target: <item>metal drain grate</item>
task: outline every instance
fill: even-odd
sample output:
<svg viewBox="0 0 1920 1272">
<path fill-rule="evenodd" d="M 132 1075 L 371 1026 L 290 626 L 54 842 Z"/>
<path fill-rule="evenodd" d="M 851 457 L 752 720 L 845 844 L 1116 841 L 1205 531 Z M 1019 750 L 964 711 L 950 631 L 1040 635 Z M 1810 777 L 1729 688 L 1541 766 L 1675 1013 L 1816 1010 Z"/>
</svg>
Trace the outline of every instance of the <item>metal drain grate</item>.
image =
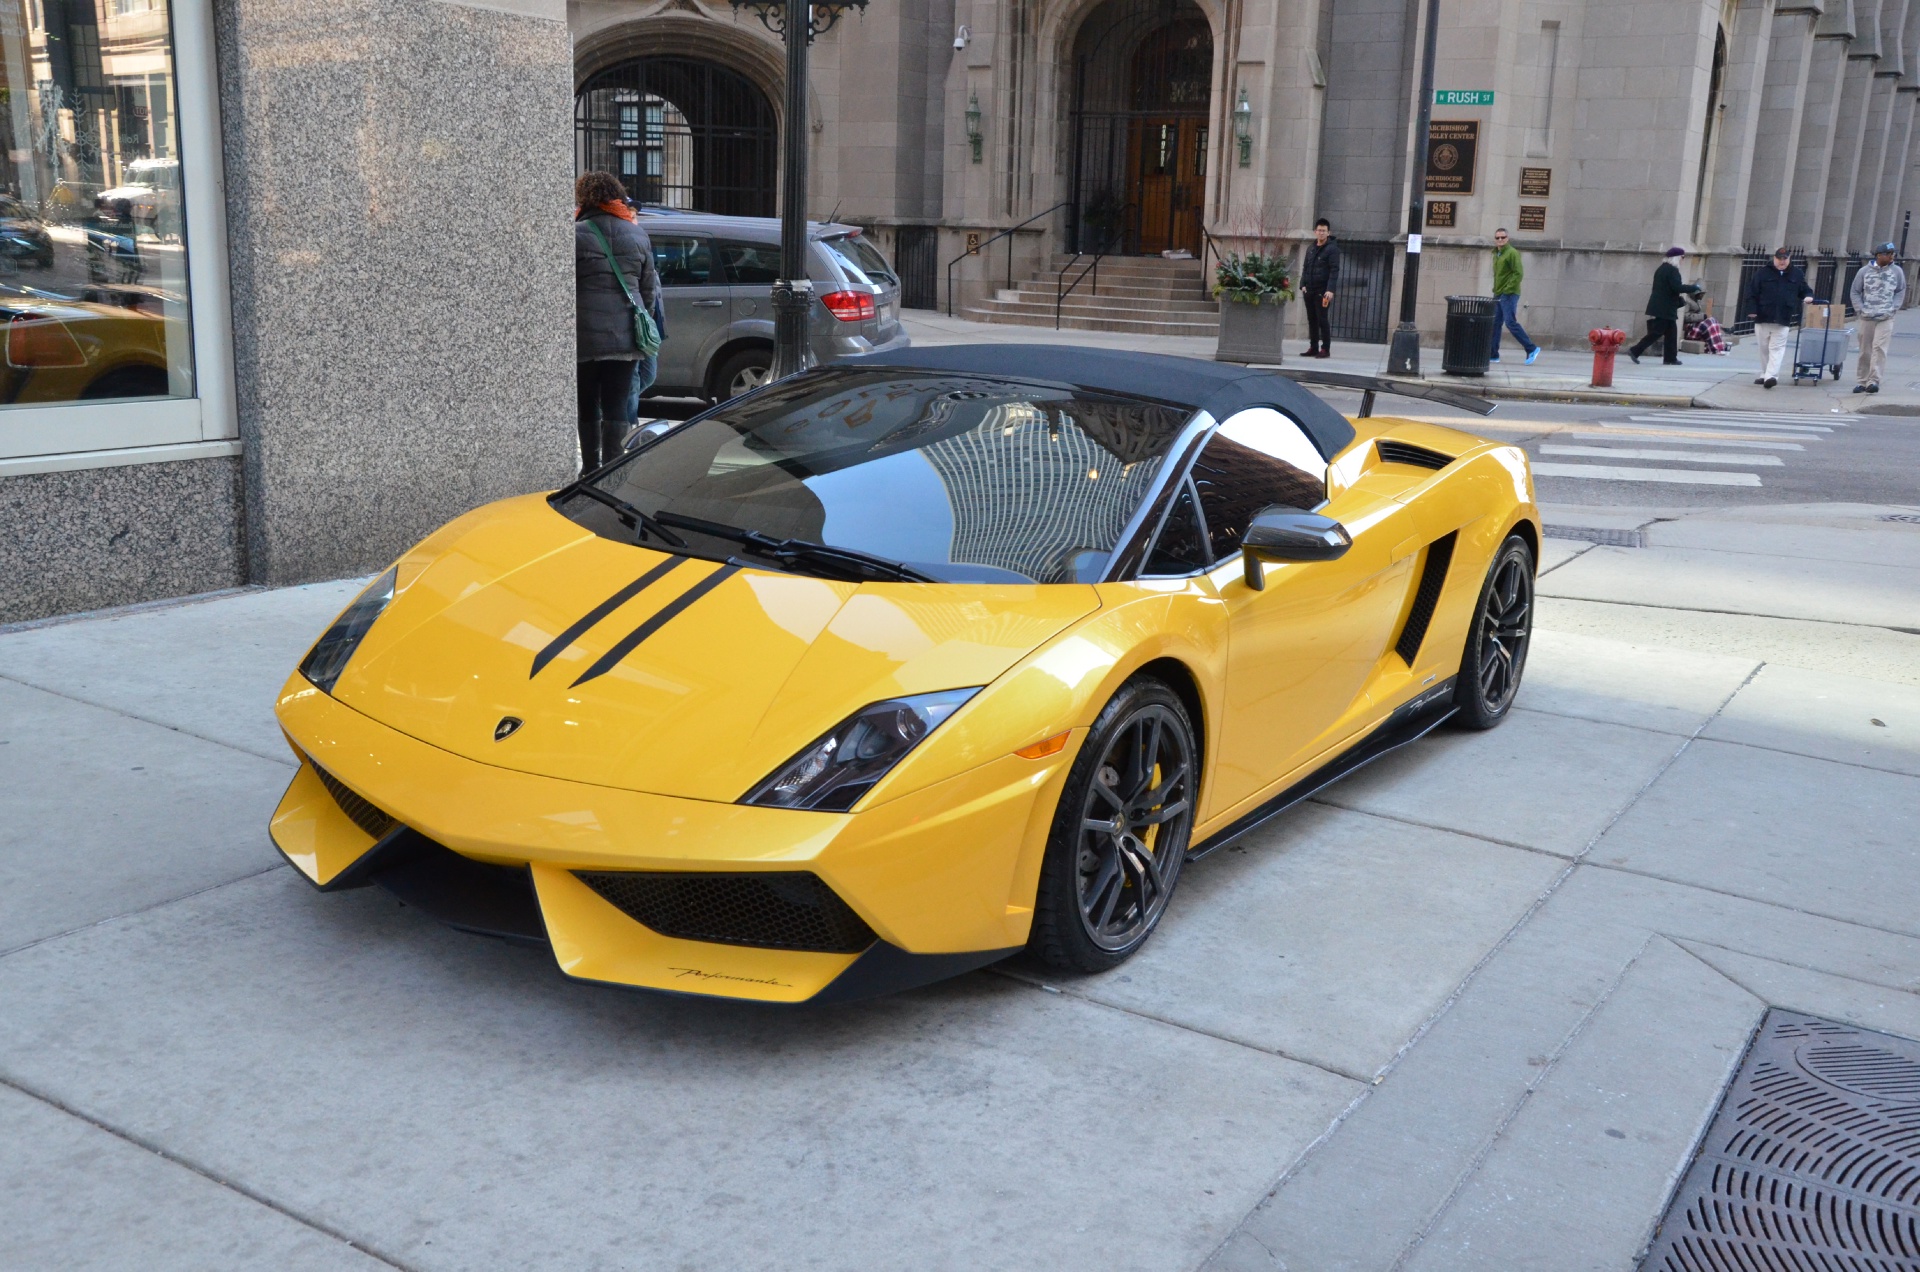
<svg viewBox="0 0 1920 1272">
<path fill-rule="evenodd" d="M 1881 521 L 1888 522 L 1920 525 L 1920 514 L 1888 514 L 1881 517 Z"/>
<path fill-rule="evenodd" d="M 1549 524 L 1544 527 L 1545 537 L 1580 541 L 1601 545 L 1640 548 L 1645 546 L 1644 531 L 1637 529 L 1628 530 L 1559 526 Z"/>
<path fill-rule="evenodd" d="M 1775 1009 L 1768 1014 L 1670 1207 L 1641 1269 L 1647 1272 L 1920 1272 L 1920 1043 Z"/>
</svg>

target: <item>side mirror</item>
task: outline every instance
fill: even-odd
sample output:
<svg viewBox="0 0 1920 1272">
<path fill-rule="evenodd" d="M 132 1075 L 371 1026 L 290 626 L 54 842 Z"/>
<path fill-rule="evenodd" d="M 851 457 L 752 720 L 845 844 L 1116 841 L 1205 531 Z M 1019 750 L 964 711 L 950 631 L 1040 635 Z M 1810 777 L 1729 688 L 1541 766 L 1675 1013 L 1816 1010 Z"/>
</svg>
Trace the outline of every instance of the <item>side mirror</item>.
<svg viewBox="0 0 1920 1272">
<path fill-rule="evenodd" d="M 1318 514 L 1273 504 L 1253 518 L 1241 542 L 1246 584 L 1254 590 L 1264 590 L 1264 561 L 1295 562 L 1319 562 L 1340 559 L 1352 545 L 1351 535 L 1340 522 Z"/>
</svg>

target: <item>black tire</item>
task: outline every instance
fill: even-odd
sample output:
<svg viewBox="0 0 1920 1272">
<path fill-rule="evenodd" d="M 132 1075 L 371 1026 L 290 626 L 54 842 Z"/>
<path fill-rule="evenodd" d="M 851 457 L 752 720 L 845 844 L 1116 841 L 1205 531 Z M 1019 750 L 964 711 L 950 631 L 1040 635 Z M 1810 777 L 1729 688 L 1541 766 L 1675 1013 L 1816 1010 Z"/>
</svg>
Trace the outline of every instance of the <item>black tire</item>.
<svg viewBox="0 0 1920 1272">
<path fill-rule="evenodd" d="M 751 347 L 737 352 L 725 359 L 711 375 L 709 385 L 709 396 L 716 403 L 726 401 L 767 382 L 771 375 L 773 352 L 770 348 Z"/>
<path fill-rule="evenodd" d="M 1530 641 L 1534 602 L 1535 568 L 1533 554 L 1525 538 L 1514 534 L 1505 541 L 1494 558 L 1478 600 L 1464 650 L 1454 698 L 1459 709 L 1453 720 L 1463 728 L 1482 730 L 1493 728 L 1508 714 L 1519 689 Z"/>
<path fill-rule="evenodd" d="M 81 400 L 88 400 L 167 396 L 170 391 L 167 372 L 162 368 L 140 365 L 112 369 L 95 378 L 78 395 Z"/>
<path fill-rule="evenodd" d="M 1118 966 L 1142 946 L 1158 925 L 1177 884 L 1192 828 L 1198 771 L 1192 726 L 1182 701 L 1160 680 L 1143 676 L 1127 683 L 1103 709 L 1075 760 L 1061 795 L 1042 866 L 1028 948 L 1043 964 L 1067 972 L 1100 972 Z"/>
</svg>

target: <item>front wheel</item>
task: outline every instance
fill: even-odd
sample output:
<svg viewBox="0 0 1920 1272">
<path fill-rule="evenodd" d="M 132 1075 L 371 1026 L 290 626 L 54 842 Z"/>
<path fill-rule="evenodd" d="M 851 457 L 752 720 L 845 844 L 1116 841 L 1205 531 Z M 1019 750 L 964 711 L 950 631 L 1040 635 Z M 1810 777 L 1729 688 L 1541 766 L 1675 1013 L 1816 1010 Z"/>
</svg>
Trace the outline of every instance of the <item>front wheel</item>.
<svg viewBox="0 0 1920 1272">
<path fill-rule="evenodd" d="M 1197 769 L 1192 727 L 1181 700 L 1160 680 L 1144 678 L 1129 682 L 1102 711 L 1074 763 L 1062 793 L 1044 859 L 1028 949 L 1045 964 L 1065 971 L 1098 972 L 1113 968 L 1140 949 L 1160 921 L 1177 883 L 1193 824 Z"/>
<path fill-rule="evenodd" d="M 1533 554 L 1525 538 L 1515 535 L 1508 538 L 1497 553 L 1484 584 L 1466 642 L 1456 688 L 1457 724 L 1480 731 L 1496 726 L 1510 710 L 1521 682 L 1531 634 L 1535 574 Z"/>
</svg>

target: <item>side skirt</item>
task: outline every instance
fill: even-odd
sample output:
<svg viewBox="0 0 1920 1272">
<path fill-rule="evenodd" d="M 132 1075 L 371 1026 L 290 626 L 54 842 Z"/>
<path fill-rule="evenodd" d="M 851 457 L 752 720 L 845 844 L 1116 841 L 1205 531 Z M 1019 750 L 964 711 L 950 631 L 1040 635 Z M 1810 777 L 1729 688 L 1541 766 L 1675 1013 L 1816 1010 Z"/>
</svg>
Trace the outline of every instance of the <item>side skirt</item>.
<svg viewBox="0 0 1920 1272">
<path fill-rule="evenodd" d="M 1395 710 L 1377 729 L 1303 779 L 1188 850 L 1187 861 L 1197 861 L 1233 843 L 1282 812 L 1377 759 L 1424 736 L 1457 712 L 1453 699 L 1456 678 L 1451 677 Z"/>
</svg>

